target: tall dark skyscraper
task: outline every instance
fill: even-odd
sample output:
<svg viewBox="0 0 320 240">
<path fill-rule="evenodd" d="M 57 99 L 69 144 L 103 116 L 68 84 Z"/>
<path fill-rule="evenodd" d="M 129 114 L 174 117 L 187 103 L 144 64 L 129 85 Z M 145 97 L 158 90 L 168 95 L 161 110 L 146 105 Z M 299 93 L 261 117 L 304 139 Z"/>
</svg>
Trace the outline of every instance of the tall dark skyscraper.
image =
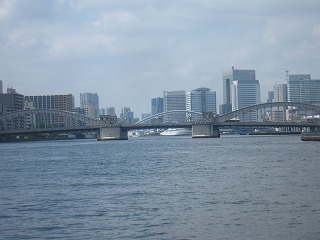
<svg viewBox="0 0 320 240">
<path fill-rule="evenodd" d="M 163 111 L 163 98 L 159 97 L 155 98 L 152 98 L 151 101 L 151 113 L 152 115 L 160 113 L 164 112 Z"/>
<path fill-rule="evenodd" d="M 156 98 L 152 98 L 151 101 L 151 114 L 154 115 L 160 113 L 162 113 L 164 111 L 163 104 L 163 99 L 162 97 L 158 97 Z M 162 122 L 162 117 L 160 116 L 157 118 L 155 118 L 151 120 L 151 122 L 156 123 Z"/>
</svg>

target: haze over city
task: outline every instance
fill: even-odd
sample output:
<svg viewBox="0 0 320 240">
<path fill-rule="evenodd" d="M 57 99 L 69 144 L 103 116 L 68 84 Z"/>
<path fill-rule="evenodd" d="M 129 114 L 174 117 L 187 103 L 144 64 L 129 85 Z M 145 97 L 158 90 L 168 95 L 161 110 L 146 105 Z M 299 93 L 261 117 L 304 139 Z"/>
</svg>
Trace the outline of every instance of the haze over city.
<svg viewBox="0 0 320 240">
<path fill-rule="evenodd" d="M 239 69 L 254 69 L 261 86 L 261 100 L 265 101 L 275 82 L 283 83 L 286 69 L 292 74 L 309 73 L 316 79 L 320 78 L 318 69 L 320 46 L 320 23 L 319 16 L 320 2 L 315 0 L 300 1 L 296 0 L 290 1 L 210 1 L 206 0 L 172 1 L 129 1 L 79 0 L 75 1 L 53 0 L 48 1 L 2 0 L 0 4 L 0 78 L 4 83 L 4 88 L 13 87 L 23 95 L 59 94 L 72 93 L 76 98 L 76 105 L 79 105 L 79 92 L 95 92 L 99 95 L 100 107 L 115 106 L 118 114 L 122 106 L 130 107 L 139 118 L 141 113 L 150 112 L 150 99 L 162 96 L 164 90 L 190 90 L 201 87 L 207 87 L 217 92 L 217 103 L 222 104 L 222 72 L 234 66 Z"/>
</svg>

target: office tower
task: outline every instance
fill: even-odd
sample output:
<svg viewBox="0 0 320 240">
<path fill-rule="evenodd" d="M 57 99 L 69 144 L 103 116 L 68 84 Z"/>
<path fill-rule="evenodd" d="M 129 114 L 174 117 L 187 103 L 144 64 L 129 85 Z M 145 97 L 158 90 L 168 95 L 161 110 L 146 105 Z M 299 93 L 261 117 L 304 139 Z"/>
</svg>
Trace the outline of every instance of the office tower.
<svg viewBox="0 0 320 240">
<path fill-rule="evenodd" d="M 275 84 L 274 87 L 274 102 L 287 102 L 288 98 L 287 97 L 287 84 Z"/>
<path fill-rule="evenodd" d="M 170 112 L 164 115 L 164 122 L 184 122 L 187 120 L 186 117 L 186 113 L 184 112 L 171 112 L 169 111 L 180 110 L 186 111 L 186 95 L 185 91 L 164 91 L 163 94 L 163 98 L 164 112 Z"/>
<path fill-rule="evenodd" d="M 85 108 L 85 106 L 88 110 L 90 107 L 88 106 L 92 106 L 94 110 L 94 117 L 97 118 L 98 118 L 99 112 L 99 95 L 98 97 L 97 93 L 80 93 L 80 106 L 81 108 Z"/>
<path fill-rule="evenodd" d="M 258 104 L 260 103 L 260 85 L 258 79 L 256 81 L 255 70 L 241 70 L 235 69 L 232 65 L 232 69 L 223 73 L 223 96 L 224 104 L 226 105 L 224 109 L 220 108 L 222 110 L 230 110 L 230 104 L 233 111 L 246 107 Z M 258 116 L 256 111 L 248 113 L 242 116 L 242 121 L 258 121 Z M 223 112 L 220 114 L 224 114 L 227 112 Z"/>
<path fill-rule="evenodd" d="M 116 116 L 115 107 L 107 107 L 106 110 L 106 115 L 115 116 Z"/>
<path fill-rule="evenodd" d="M 74 99 L 72 94 L 64 94 L 60 95 L 48 95 L 30 96 L 26 96 L 23 98 L 27 101 L 30 101 L 34 103 L 34 107 L 37 109 L 51 109 L 67 111 L 71 111 L 74 107 Z"/>
<path fill-rule="evenodd" d="M 255 81 L 255 70 L 242 70 L 234 69 L 233 65 L 230 70 L 224 72 L 223 75 L 223 103 L 220 107 L 220 115 L 225 114 L 232 111 L 234 108 L 232 105 L 232 94 L 234 81 L 238 81 L 239 85 L 243 81 Z"/>
<path fill-rule="evenodd" d="M 164 111 L 163 104 L 163 99 L 162 97 L 158 97 L 156 98 L 152 98 L 151 101 L 151 115 L 153 115 L 161 113 Z M 157 116 L 151 120 L 151 123 L 161 123 L 163 120 L 163 116 Z"/>
<path fill-rule="evenodd" d="M 100 108 L 99 111 L 99 115 L 106 115 L 106 109 L 102 108 Z"/>
<path fill-rule="evenodd" d="M 0 94 L 3 94 L 3 83 L 1 79 L 0 82 Z"/>
<path fill-rule="evenodd" d="M 163 98 L 159 97 L 155 98 L 152 98 L 151 101 L 151 114 L 154 115 L 160 113 L 162 113 L 164 109 L 163 106 Z"/>
<path fill-rule="evenodd" d="M 234 80 L 232 86 L 232 109 L 233 111 L 241 109 L 250 106 L 255 105 L 260 103 L 260 85 L 258 80 L 250 80 L 246 81 L 244 80 L 240 81 L 238 80 Z M 258 116 L 257 111 L 252 111 L 254 112 L 250 112 L 243 115 L 241 121 L 258 121 Z"/>
<path fill-rule="evenodd" d="M 8 91 L 10 92 L 0 94 L 0 114 L 16 111 L 23 110 L 24 108 L 24 96 L 20 94 L 15 91 Z"/>
<path fill-rule="evenodd" d="M 311 79 L 311 75 L 309 74 L 300 74 L 298 75 L 289 75 L 288 82 L 287 90 L 288 94 L 288 101 L 291 102 L 297 102 L 318 105 L 320 105 L 320 80 L 318 79 Z"/>
<path fill-rule="evenodd" d="M 120 115 L 120 123 L 125 123 L 130 124 L 134 123 L 134 114 L 130 109 L 129 107 L 123 107 L 121 112 Z"/>
<path fill-rule="evenodd" d="M 267 103 L 272 103 L 274 100 L 274 91 L 268 91 L 268 94 Z"/>
<path fill-rule="evenodd" d="M 209 91 L 212 89 L 206 88 L 198 88 L 187 93 L 186 98 L 186 108 L 188 111 L 192 111 L 201 113 L 208 112 L 212 112 L 216 113 L 216 92 L 214 91 Z M 188 114 L 188 120 L 198 120 L 202 119 L 202 115 L 192 114 Z"/>
<path fill-rule="evenodd" d="M 274 87 L 274 102 L 287 102 L 287 84 L 275 84 Z M 272 113 L 272 120 L 275 121 L 279 122 L 280 121 L 285 121 L 286 119 L 286 108 L 282 107 L 278 107 L 278 108 L 273 110 Z"/>
</svg>

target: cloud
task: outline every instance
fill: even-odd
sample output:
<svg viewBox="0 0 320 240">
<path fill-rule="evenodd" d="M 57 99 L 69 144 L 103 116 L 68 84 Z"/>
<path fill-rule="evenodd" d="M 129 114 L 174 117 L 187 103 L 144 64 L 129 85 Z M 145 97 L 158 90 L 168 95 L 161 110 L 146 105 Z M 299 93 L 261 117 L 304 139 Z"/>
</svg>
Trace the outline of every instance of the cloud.
<svg viewBox="0 0 320 240">
<path fill-rule="evenodd" d="M 90 91 L 99 93 L 102 107 L 113 105 L 120 110 L 121 106 L 128 106 L 137 112 L 150 112 L 150 98 L 162 95 L 162 91 L 183 89 L 187 91 L 200 87 L 209 87 L 217 92 L 219 104 L 222 97 L 222 72 L 233 64 L 239 69 L 255 69 L 262 86 L 261 93 L 266 96 L 275 81 L 281 81 L 285 70 L 289 69 L 291 73 L 309 73 L 316 78 L 320 78 L 317 65 L 320 49 L 319 43 L 320 25 L 318 14 L 320 2 L 313 0 L 300 1 L 296 0 L 287 1 L 265 0 L 260 1 L 246 0 L 235 1 L 229 0 L 180 0 L 174 1 L 142 0 L 138 1 L 120 0 L 53 0 L 47 1 L 1 0 L 0 5 L 0 25 L 1 29 L 0 40 L 0 78 L 25 94 L 52 94 L 62 92 L 71 92 L 78 98 L 80 92 Z"/>
</svg>

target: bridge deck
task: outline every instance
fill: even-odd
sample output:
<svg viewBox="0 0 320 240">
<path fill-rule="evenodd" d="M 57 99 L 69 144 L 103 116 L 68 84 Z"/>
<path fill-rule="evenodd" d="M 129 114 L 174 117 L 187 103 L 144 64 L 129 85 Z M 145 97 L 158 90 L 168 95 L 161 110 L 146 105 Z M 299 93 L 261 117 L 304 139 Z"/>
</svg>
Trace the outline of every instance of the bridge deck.
<svg viewBox="0 0 320 240">
<path fill-rule="evenodd" d="M 300 122 L 218 122 L 213 124 L 216 127 L 220 129 L 233 128 L 242 128 L 244 127 L 251 128 L 280 127 L 320 127 L 320 123 Z M 212 124 L 209 122 L 187 122 L 185 123 L 172 123 L 150 124 L 127 124 L 117 125 L 115 126 L 120 127 L 124 130 L 156 129 L 179 128 L 192 128 L 193 125 L 201 125 Z M 54 132 L 60 132 L 83 131 L 98 131 L 100 127 L 96 125 L 94 126 L 81 126 L 75 127 L 53 128 L 48 128 L 26 129 L 22 129 L 6 131 L 0 131 L 0 135 L 13 134 L 35 133 Z"/>
</svg>

